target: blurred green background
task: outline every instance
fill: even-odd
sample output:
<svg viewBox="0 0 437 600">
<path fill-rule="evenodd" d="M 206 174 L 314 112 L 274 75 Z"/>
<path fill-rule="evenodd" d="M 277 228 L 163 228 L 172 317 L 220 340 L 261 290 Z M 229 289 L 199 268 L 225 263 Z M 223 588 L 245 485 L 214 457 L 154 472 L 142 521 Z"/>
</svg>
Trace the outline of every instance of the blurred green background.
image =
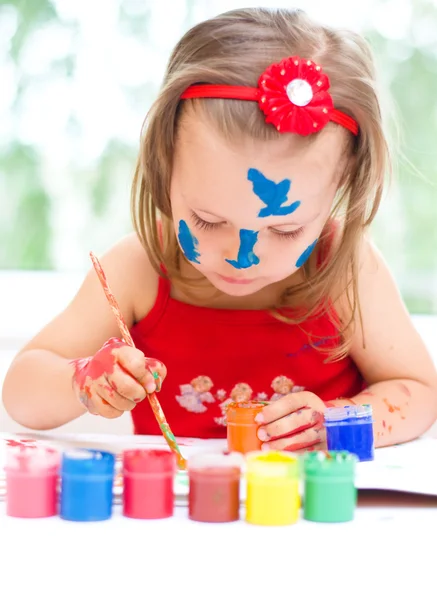
<svg viewBox="0 0 437 600">
<path fill-rule="evenodd" d="M 102 251 L 130 230 L 129 192 L 141 124 L 159 86 L 170 51 L 182 33 L 195 22 L 228 9 L 251 5 L 228 0 L 162 0 L 158 3 L 145 0 L 28 0 L 0 1 L 0 269 L 73 271 L 88 268 L 88 250 Z M 383 91 L 387 89 L 394 102 L 387 102 L 388 127 L 396 145 L 395 174 L 397 181 L 390 189 L 372 231 L 394 274 L 411 313 L 437 313 L 437 99 L 437 0 L 371 0 L 358 4 L 343 0 L 310 0 L 297 3 L 314 17 L 328 23 L 357 29 L 367 37 L 374 48 Z M 285 6 L 289 3 L 264 1 L 263 6 Z M 397 141 L 394 123 L 402 134 Z"/>
</svg>

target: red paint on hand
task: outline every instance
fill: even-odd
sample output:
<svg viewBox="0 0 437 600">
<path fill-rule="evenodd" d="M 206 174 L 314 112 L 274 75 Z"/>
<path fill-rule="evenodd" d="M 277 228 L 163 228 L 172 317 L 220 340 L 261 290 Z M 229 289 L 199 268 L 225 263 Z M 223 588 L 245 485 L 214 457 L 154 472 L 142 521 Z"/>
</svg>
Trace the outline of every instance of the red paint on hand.
<svg viewBox="0 0 437 600">
<path fill-rule="evenodd" d="M 387 406 L 390 413 L 392 413 L 396 410 L 399 410 L 399 408 L 394 406 L 395 405 L 390 404 L 388 400 L 385 398 L 384 397 L 383 401 L 386 405 Z"/>
<path fill-rule="evenodd" d="M 311 448 L 316 444 L 320 442 L 312 440 L 310 443 L 310 441 L 293 444 L 292 444 L 284 448 L 285 451 L 294 452 L 302 450 L 307 450 L 305 449 Z"/>
<path fill-rule="evenodd" d="M 82 358 L 71 361 L 74 367 L 74 380 L 78 387 L 81 395 L 85 395 L 89 399 L 92 394 L 90 386 L 92 382 L 105 375 L 109 375 L 113 373 L 117 361 L 113 354 L 114 349 L 122 347 L 126 345 L 120 340 L 116 338 L 110 338 L 93 357 Z M 102 400 L 104 404 L 109 405 L 106 400 Z M 113 394 L 113 389 L 108 386 L 104 386 L 110 389 Z"/>
<path fill-rule="evenodd" d="M 403 383 L 399 383 L 398 386 L 400 389 L 406 396 L 411 397 L 411 392 L 407 386 Z"/>
</svg>

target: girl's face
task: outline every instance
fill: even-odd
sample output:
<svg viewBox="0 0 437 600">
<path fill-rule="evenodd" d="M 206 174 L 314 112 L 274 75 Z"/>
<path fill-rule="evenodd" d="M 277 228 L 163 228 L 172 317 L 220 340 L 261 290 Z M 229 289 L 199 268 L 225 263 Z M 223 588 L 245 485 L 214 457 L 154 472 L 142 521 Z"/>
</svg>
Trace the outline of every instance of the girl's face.
<svg viewBox="0 0 437 600">
<path fill-rule="evenodd" d="M 240 296 L 252 294 L 270 284 L 286 279 L 300 268 L 309 257 L 328 217 L 345 165 L 345 145 L 348 134 L 340 127 L 328 126 L 315 141 L 289 134 L 273 141 L 258 141 L 248 138 L 237 144 L 226 141 L 206 119 L 190 111 L 183 115 L 176 144 L 171 186 L 172 213 L 177 237 L 184 255 L 217 289 L 229 295 Z"/>
</svg>

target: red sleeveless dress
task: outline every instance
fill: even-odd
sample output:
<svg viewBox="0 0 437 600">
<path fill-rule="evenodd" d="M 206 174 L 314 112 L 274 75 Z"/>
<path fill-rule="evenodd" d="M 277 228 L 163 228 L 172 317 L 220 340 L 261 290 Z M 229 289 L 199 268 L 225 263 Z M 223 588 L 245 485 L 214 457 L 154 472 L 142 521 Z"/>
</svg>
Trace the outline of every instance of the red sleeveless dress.
<svg viewBox="0 0 437 600">
<path fill-rule="evenodd" d="M 322 314 L 306 321 L 300 326 L 283 323 L 265 310 L 233 310 L 198 307 L 170 298 L 171 283 L 160 277 L 156 302 L 150 313 L 132 327 L 131 333 L 136 346 L 148 356 L 161 360 L 169 371 L 158 396 L 173 433 L 178 436 L 206 438 L 226 437 L 224 410 L 227 404 L 234 399 L 248 399 L 275 400 L 284 394 L 304 390 L 312 391 L 325 401 L 356 395 L 364 387 L 363 379 L 353 361 L 348 357 L 336 362 L 326 362 L 327 354 L 319 350 L 317 346 L 334 347 L 339 343 L 338 331 L 327 314 Z M 144 400 L 132 412 L 135 434 L 159 435 L 160 431 L 148 402 Z"/>
</svg>

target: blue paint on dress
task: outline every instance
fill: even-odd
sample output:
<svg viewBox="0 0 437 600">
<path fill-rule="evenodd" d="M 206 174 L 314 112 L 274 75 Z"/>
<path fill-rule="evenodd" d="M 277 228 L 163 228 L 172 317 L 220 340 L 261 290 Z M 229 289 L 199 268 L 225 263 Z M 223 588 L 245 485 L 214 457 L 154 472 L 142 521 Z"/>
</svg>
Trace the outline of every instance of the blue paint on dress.
<svg viewBox="0 0 437 600">
<path fill-rule="evenodd" d="M 186 258 L 190 261 L 195 263 L 200 264 L 199 258 L 200 254 L 197 250 L 198 242 L 197 238 L 193 236 L 187 224 L 184 220 L 180 220 L 179 223 L 178 239 L 183 252 Z"/>
<path fill-rule="evenodd" d="M 318 240 L 316 239 L 311 245 L 306 248 L 302 254 L 301 254 L 296 263 L 296 267 L 299 268 L 307 261 L 314 249 L 316 245 Z"/>
<path fill-rule="evenodd" d="M 253 250 L 258 238 L 258 232 L 256 231 L 241 229 L 240 232 L 240 245 L 237 260 L 224 259 L 236 269 L 245 269 L 255 265 L 259 264 L 260 260 L 255 254 Z"/>
<path fill-rule="evenodd" d="M 253 191 L 266 206 L 260 210 L 258 217 L 279 216 L 283 216 L 291 214 L 300 206 L 301 202 L 297 201 L 288 206 L 283 206 L 288 200 L 288 193 L 290 189 L 291 182 L 288 178 L 277 183 L 265 177 L 259 170 L 251 168 L 248 172 L 247 179 L 253 183 Z"/>
</svg>

